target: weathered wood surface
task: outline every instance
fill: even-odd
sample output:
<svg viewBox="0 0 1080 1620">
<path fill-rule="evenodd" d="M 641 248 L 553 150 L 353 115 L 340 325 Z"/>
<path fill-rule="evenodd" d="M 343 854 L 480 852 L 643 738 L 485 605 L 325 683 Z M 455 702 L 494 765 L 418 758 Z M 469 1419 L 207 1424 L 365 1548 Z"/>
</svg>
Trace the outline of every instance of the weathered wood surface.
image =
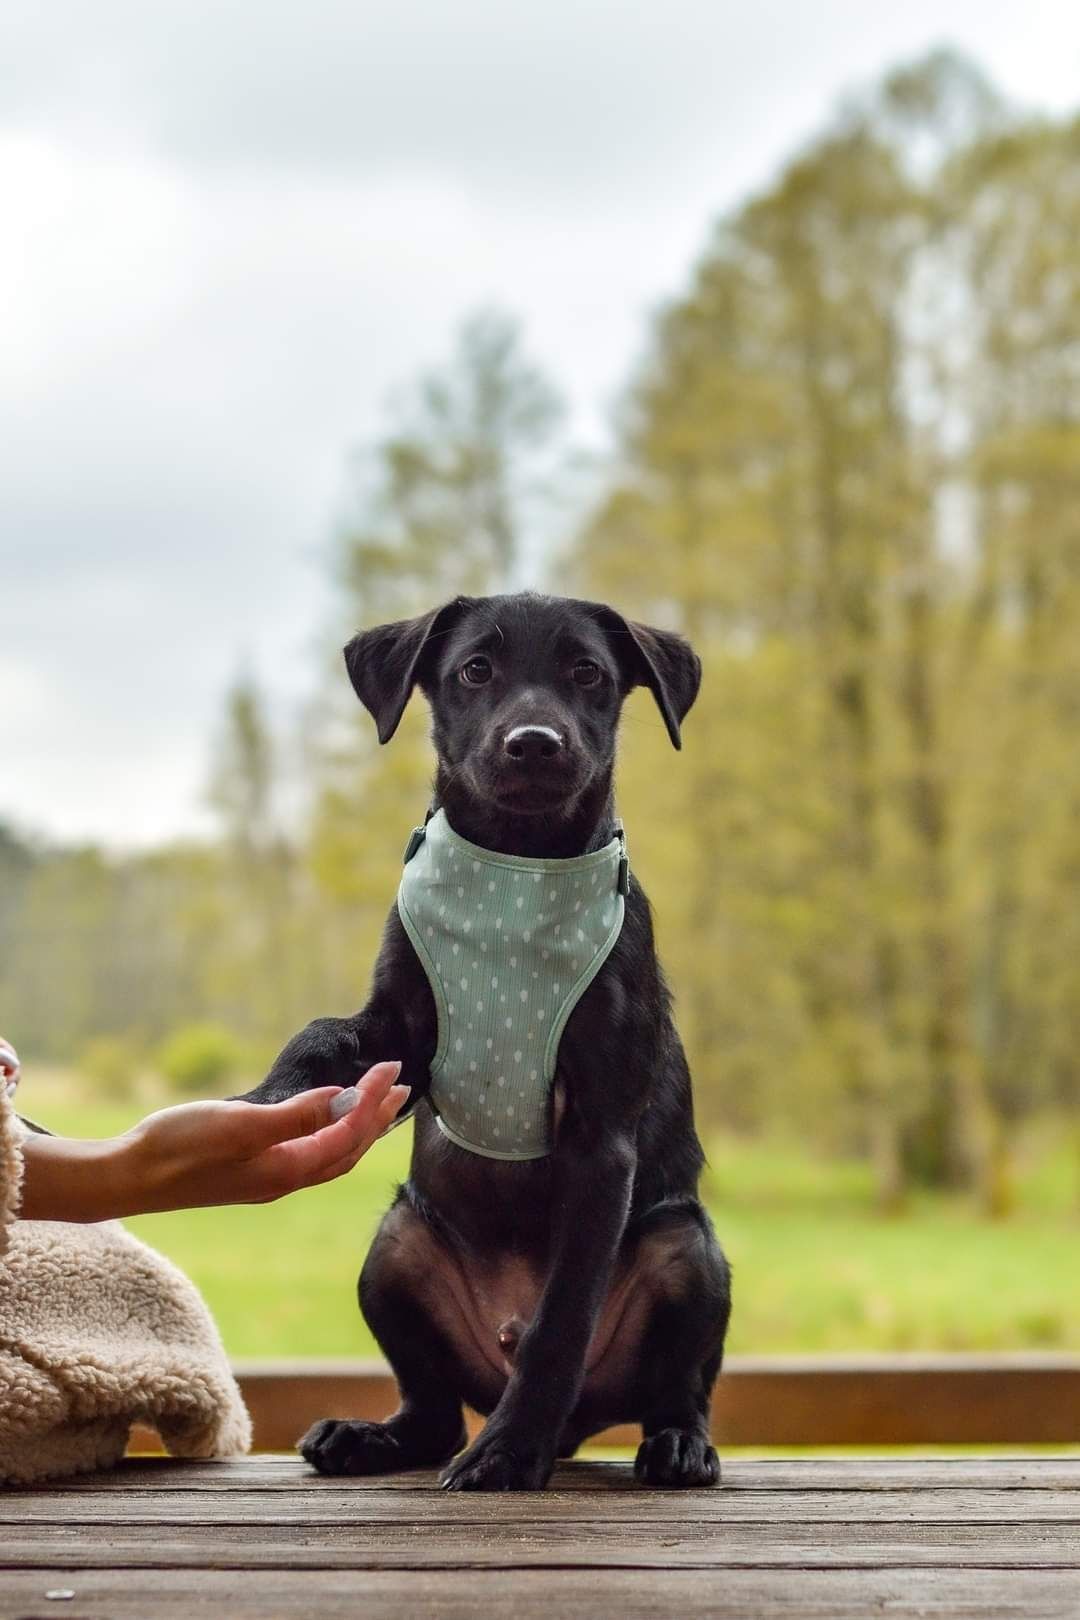
<svg viewBox="0 0 1080 1620">
<path fill-rule="evenodd" d="M 1080 1444 L 1080 1355 L 1027 1353 L 986 1356 L 731 1357 L 717 1386 L 712 1415 L 714 1438 L 728 1446 L 993 1444 L 997 1445 Z M 396 1407 L 396 1389 L 386 1367 L 379 1362 L 241 1364 L 236 1370 L 254 1421 L 257 1448 L 267 1450 L 287 1449 L 314 1420 L 323 1417 L 381 1418 Z M 606 1444 L 636 1444 L 635 1430 L 610 1430 Z"/>
<path fill-rule="evenodd" d="M 811 1458 L 723 1458 L 723 1494 L 746 1489 L 781 1490 L 821 1490 L 937 1489 L 1080 1490 L 1080 1456 L 1040 1456 L 909 1457 Z M 94 1491 L 138 1492 L 174 1489 L 235 1492 L 241 1477 L 218 1463 L 190 1463 L 155 1457 L 127 1460 L 121 1469 L 94 1478 Z M 367 1491 L 431 1490 L 431 1476 L 418 1472 L 387 1479 L 339 1480 L 310 1473 L 293 1454 L 251 1456 L 243 1460 L 243 1485 L 254 1490 Z M 570 1467 L 560 1467 L 545 1495 L 581 1490 L 592 1493 L 633 1489 L 627 1470 L 598 1461 L 578 1460 Z M 86 1492 L 84 1480 L 56 1481 L 48 1491 Z M 714 1500 L 715 1492 L 695 1493 L 695 1500 Z"/>
<path fill-rule="evenodd" d="M 579 1463 L 561 1467 L 548 1492 L 500 1496 L 443 1494 L 429 1473 L 372 1481 L 321 1480 L 294 1457 L 259 1456 L 232 1464 L 180 1464 L 157 1459 L 128 1462 L 113 1473 L 31 1490 L 0 1491 L 0 1620 L 33 1620 L 42 1615 L 182 1620 L 213 1613 L 237 1617 L 440 1616 L 590 1617 L 699 1616 L 864 1616 L 1071 1617 L 1080 1615 L 1080 1458 L 728 1460 L 719 1490 L 666 1493 L 637 1488 L 626 1464 Z M 70 1602 L 47 1598 L 58 1589 L 75 1591 Z"/>
<path fill-rule="evenodd" d="M 727 1489 L 692 1498 L 693 1518 L 704 1524 L 843 1522 L 998 1524 L 1002 1514 L 1002 1492 L 991 1489 L 940 1489 L 919 1493 L 907 1490 L 804 1490 Z M 106 1491 L 79 1500 L 79 1519 L 104 1527 L 161 1524 L 227 1527 L 266 1526 L 268 1509 L 266 1490 L 234 1487 L 221 1502 L 220 1493 L 179 1488 L 141 1492 Z M 328 1482 L 324 1489 L 275 1487 L 272 1508 L 274 1524 L 337 1529 L 344 1524 L 399 1524 L 403 1513 L 400 1489 L 365 1490 L 361 1500 L 350 1483 Z M 582 1512 L 580 1490 L 556 1490 L 507 1501 L 501 1496 L 475 1494 L 454 1502 L 453 1525 L 579 1524 Z M 1080 1516 L 1080 1493 L 1070 1489 L 1017 1489 L 1008 1496 L 1009 1521 L 1060 1521 L 1074 1526 Z M 57 1511 L 54 1500 L 30 1496 L 13 1500 L 0 1494 L 0 1540 L 12 1536 L 21 1525 L 56 1525 Z M 682 1524 L 687 1518 L 687 1500 L 682 1493 L 657 1492 L 633 1515 L 636 1525 Z M 607 1490 L 590 1493 L 588 1516 L 592 1523 L 620 1525 L 626 1518 L 625 1492 Z"/>
<path fill-rule="evenodd" d="M 899 1620 L 1077 1620 L 1076 1577 L 1051 1571 L 1003 1578 L 998 1571 L 888 1570 L 799 1572 L 735 1569 L 722 1572 L 630 1570 L 520 1571 L 510 1581 L 502 1571 L 433 1571 L 353 1573 L 339 1570 L 318 1576 L 253 1571 L 223 1578 L 218 1571 L 145 1572 L 134 1578 L 126 1572 L 80 1571 L 74 1602 L 43 1602 L 44 1591 L 73 1587 L 70 1571 L 57 1568 L 5 1577 L 0 1602 L 2 1620 L 185 1620 L 357 1620 L 547 1620 L 854 1620 L 885 1614 Z"/>
</svg>

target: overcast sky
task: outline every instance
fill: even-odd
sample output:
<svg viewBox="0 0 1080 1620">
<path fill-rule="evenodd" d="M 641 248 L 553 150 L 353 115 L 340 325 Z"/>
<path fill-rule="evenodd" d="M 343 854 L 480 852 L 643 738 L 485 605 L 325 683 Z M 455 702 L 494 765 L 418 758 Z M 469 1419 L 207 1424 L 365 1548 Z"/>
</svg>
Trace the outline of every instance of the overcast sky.
<svg viewBox="0 0 1080 1620">
<path fill-rule="evenodd" d="M 578 438 L 602 447 L 613 403 L 643 345 L 649 312 L 681 288 L 713 218 L 761 184 L 845 92 L 897 61 L 947 41 L 972 53 L 1006 91 L 1027 104 L 1061 111 L 1080 99 L 1080 9 L 1052 0 L 904 0 L 763 0 L 738 8 L 707 0 L 192 0 L 5 0 L 0 13 L 0 175 L 6 224 L 0 262 L 0 815 L 46 835 L 136 846 L 200 827 L 207 752 L 224 688 L 242 665 L 259 673 L 282 715 L 314 685 L 315 642 L 331 615 L 326 559 L 349 450 L 374 429 L 389 392 L 445 353 L 461 315 L 491 301 L 521 315 L 531 350 L 568 394 Z"/>
</svg>

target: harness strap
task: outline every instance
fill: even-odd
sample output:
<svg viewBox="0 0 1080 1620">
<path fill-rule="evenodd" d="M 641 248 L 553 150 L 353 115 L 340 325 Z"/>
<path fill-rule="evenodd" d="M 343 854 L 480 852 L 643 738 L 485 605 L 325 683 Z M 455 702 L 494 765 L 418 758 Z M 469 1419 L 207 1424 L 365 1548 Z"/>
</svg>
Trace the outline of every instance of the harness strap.
<svg viewBox="0 0 1080 1620">
<path fill-rule="evenodd" d="M 617 892 L 625 898 L 629 893 L 629 860 L 626 848 L 625 826 L 620 818 L 614 821 L 614 835 L 619 841 L 621 850 L 618 863 Z M 424 825 L 415 827 L 411 832 L 403 854 L 403 865 L 407 865 L 422 846 L 426 837 L 426 825 L 434 813 L 430 808 L 426 815 Z"/>
</svg>

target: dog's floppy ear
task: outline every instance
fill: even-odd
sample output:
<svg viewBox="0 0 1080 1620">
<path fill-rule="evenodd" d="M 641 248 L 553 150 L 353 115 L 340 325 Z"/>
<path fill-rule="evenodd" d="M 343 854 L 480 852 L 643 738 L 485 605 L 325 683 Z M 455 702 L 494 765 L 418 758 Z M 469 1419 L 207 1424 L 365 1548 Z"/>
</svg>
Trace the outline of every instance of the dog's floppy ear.
<svg viewBox="0 0 1080 1620">
<path fill-rule="evenodd" d="M 419 617 L 386 624 L 358 633 L 343 649 L 346 667 L 355 692 L 375 719 L 379 742 L 385 744 L 393 737 L 414 687 L 423 677 L 426 654 L 434 637 L 445 633 L 467 603 L 463 597 Z"/>
<path fill-rule="evenodd" d="M 606 609 L 604 615 L 605 629 L 629 687 L 643 685 L 651 688 L 674 748 L 681 749 L 681 723 L 698 695 L 701 678 L 701 661 L 687 641 L 676 633 L 654 628 L 629 620 L 611 609 Z"/>
</svg>

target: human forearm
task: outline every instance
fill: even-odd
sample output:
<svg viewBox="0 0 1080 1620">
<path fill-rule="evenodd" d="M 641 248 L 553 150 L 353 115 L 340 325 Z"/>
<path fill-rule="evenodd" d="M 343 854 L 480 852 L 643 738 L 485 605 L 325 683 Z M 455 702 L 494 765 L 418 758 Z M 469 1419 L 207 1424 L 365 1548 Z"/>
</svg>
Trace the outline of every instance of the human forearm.
<svg viewBox="0 0 1080 1620">
<path fill-rule="evenodd" d="M 23 1144 L 24 1174 L 21 1218 L 86 1222 L 174 1209 L 269 1201 L 348 1172 L 395 1117 L 408 1091 L 394 1084 L 399 1065 L 380 1062 L 358 1080 L 354 1089 L 322 1088 L 274 1105 L 259 1106 L 242 1101 L 190 1103 L 153 1114 L 122 1136 L 92 1142 L 33 1134 Z"/>
<path fill-rule="evenodd" d="M 138 1200 L 133 1197 L 137 1172 L 133 1138 L 123 1136 L 98 1140 L 78 1140 L 32 1133 L 23 1144 L 24 1171 L 20 1218 L 77 1222 L 95 1222 L 137 1212 Z"/>
</svg>

